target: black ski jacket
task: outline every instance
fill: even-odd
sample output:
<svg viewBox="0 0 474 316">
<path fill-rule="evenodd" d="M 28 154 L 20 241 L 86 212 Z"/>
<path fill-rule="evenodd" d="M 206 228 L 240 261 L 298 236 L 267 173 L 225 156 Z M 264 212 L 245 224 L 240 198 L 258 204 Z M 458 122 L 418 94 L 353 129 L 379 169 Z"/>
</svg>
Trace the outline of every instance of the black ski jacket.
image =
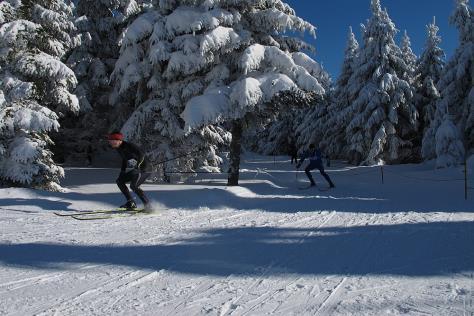
<svg viewBox="0 0 474 316">
<path fill-rule="evenodd" d="M 131 161 L 135 160 L 136 162 L 134 168 L 141 171 L 145 171 L 147 166 L 147 160 L 143 151 L 137 146 L 129 142 L 123 141 L 121 145 L 116 149 L 120 155 L 122 159 L 121 171 L 124 172 Z"/>
</svg>

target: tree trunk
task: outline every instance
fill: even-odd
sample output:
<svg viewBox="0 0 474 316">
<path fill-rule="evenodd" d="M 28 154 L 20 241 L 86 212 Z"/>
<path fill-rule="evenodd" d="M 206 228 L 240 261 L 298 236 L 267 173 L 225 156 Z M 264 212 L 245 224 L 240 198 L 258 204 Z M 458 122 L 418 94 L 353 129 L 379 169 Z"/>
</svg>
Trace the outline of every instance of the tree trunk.
<svg viewBox="0 0 474 316">
<path fill-rule="evenodd" d="M 239 171 L 241 148 L 241 143 L 242 129 L 243 129 L 241 120 L 236 120 L 232 122 L 232 130 L 231 128 L 232 140 L 230 146 L 230 165 L 228 173 L 228 186 L 238 186 L 239 175 Z"/>
</svg>

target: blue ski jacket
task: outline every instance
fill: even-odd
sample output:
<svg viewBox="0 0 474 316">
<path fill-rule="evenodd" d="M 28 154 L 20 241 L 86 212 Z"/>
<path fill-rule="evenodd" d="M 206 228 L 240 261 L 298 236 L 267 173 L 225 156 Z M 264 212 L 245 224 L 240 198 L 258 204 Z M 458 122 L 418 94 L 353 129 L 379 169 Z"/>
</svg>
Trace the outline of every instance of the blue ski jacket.
<svg viewBox="0 0 474 316">
<path fill-rule="evenodd" d="M 308 150 L 302 154 L 301 159 L 299 164 L 301 165 L 306 158 L 309 158 L 311 164 L 322 164 L 322 151 L 317 148 L 316 148 L 312 150 Z"/>
</svg>

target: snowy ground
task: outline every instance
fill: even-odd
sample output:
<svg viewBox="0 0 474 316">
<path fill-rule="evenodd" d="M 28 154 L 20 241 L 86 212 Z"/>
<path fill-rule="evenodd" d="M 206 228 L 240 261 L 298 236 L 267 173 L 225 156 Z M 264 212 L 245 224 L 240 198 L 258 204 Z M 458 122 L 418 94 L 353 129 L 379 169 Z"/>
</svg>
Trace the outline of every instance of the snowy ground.
<svg viewBox="0 0 474 316">
<path fill-rule="evenodd" d="M 108 208 L 123 202 L 114 182 L 117 169 L 67 169 L 64 184 L 68 193 L 55 193 L 9 188 L 0 190 L 0 315 L 232 315 L 426 315 L 474 315 L 474 191 L 464 200 L 464 181 L 438 181 L 464 178 L 460 169 L 434 170 L 431 165 L 386 166 L 382 185 L 380 168 L 349 167 L 337 162 L 328 171 L 338 188 L 330 191 L 297 190 L 297 182 L 307 182 L 303 173 L 296 174 L 286 157 L 262 157 L 249 155 L 244 158 L 241 187 L 225 187 L 225 175 L 203 175 L 188 184 L 164 185 L 144 184 L 146 190 L 163 210 L 155 214 L 93 221 L 82 221 L 56 216 L 51 212 Z M 469 186 L 474 186 L 471 163 Z M 316 174 L 317 181 L 323 186 L 320 176 Z"/>
</svg>

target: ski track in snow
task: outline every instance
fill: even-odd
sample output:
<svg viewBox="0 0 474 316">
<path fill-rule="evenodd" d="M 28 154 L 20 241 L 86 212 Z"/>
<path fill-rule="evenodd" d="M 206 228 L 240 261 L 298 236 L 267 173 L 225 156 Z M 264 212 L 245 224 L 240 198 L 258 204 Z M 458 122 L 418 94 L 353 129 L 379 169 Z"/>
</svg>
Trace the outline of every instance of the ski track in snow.
<svg viewBox="0 0 474 316">
<path fill-rule="evenodd" d="M 464 211 L 418 211 L 414 208 L 400 207 L 400 211 L 379 209 L 390 196 L 396 196 L 398 183 L 381 187 L 377 184 L 367 188 L 371 174 L 360 176 L 358 186 L 349 186 L 354 178 L 349 174 L 347 179 L 335 172 L 337 189 L 328 194 L 292 188 L 294 176 L 286 161 L 267 161 L 258 157 L 251 162 L 253 169 L 259 163 L 266 166 L 258 169 L 267 171 L 242 177 L 242 188 L 183 186 L 183 194 L 169 199 L 180 186 L 156 186 L 160 190 L 158 197 L 178 205 L 181 198 L 198 207 L 169 207 L 156 214 L 84 222 L 54 216 L 50 211 L 38 211 L 42 202 L 48 210 L 54 201 L 69 202 L 69 209 L 90 208 L 91 203 L 81 207 L 83 202 L 32 192 L 24 204 L 0 205 L 0 221 L 3 227 L 0 242 L 5 250 L 18 245 L 42 246 L 46 249 L 64 247 L 65 254 L 57 253 L 60 258 L 42 257 L 37 263 L 0 257 L 0 315 L 232 315 L 346 315 L 350 314 L 383 315 L 469 315 L 473 313 L 474 284 L 473 269 L 456 269 L 464 262 L 474 262 L 474 251 L 443 252 L 431 257 L 418 257 L 415 252 L 398 248 L 418 239 L 442 235 L 448 245 L 463 238 L 467 246 L 474 243 L 474 233 L 466 233 L 467 223 L 474 223 L 473 213 Z M 121 246 L 141 256 L 158 254 L 152 262 L 120 259 L 128 253 Z M 20 199 L 25 190 L 6 189 L 5 199 Z M 118 194 L 113 182 L 100 187 L 100 194 Z M 98 187 L 74 186 L 80 194 L 95 192 Z M 159 256 L 159 251 L 173 249 L 170 260 Z M 298 205 L 291 211 L 284 211 L 286 200 Z M 357 203 L 373 207 L 365 211 L 353 210 Z M 462 230 L 447 230 L 443 223 L 458 225 Z M 359 186 L 376 192 L 369 196 Z M 422 266 L 433 274 L 424 276 Z M 428 187 L 425 197 L 433 195 Z M 156 187 L 147 184 L 145 191 Z M 210 202 L 198 203 L 201 197 Z M 307 203 L 314 203 L 314 207 L 308 209 Z M 205 251 L 224 251 L 222 256 L 218 253 Z M 441 199 L 431 204 L 437 207 Z M 418 189 L 415 185 L 406 191 Z M 21 253 L 12 255 L 21 259 Z"/>
<path fill-rule="evenodd" d="M 246 289 L 244 293 L 249 293 L 254 287 L 262 282 L 264 278 L 268 277 L 268 273 L 274 268 L 284 263 L 287 263 L 293 259 L 295 254 L 294 254 L 279 262 L 273 263 L 265 268 L 261 275 L 258 278 L 251 286 Z M 267 301 L 271 299 L 273 295 L 279 291 L 279 289 L 274 290 L 266 292 L 259 296 L 259 298 L 264 297 L 264 299 L 260 301 L 256 304 L 254 304 L 249 307 L 243 307 L 244 310 L 241 315 L 247 315 L 255 309 L 259 305 L 263 305 Z M 320 225 L 316 228 L 320 228 L 330 221 L 336 212 L 331 212 L 327 219 Z M 242 299 L 243 295 L 240 296 L 229 304 L 235 308 L 238 302 Z M 312 232 L 310 232 L 305 236 L 297 242 L 302 243 L 307 237 L 311 236 Z M 228 307 L 226 302 L 226 306 L 223 309 L 220 314 L 224 316 L 227 312 Z M 303 221 L 308 221 L 308 219 L 306 218 L 295 222 L 292 222 L 292 224 L 296 224 Z M 294 283 L 294 280 L 285 285 L 285 288 L 292 283 Z"/>
<path fill-rule="evenodd" d="M 139 283 L 134 279 L 126 281 L 124 285 L 121 281 L 126 277 L 130 276 L 132 273 L 126 273 L 115 278 L 110 279 L 105 282 L 86 291 L 82 290 L 81 292 L 61 301 L 56 304 L 45 309 L 40 309 L 39 313 L 45 315 L 53 313 L 56 314 L 71 313 L 82 311 L 79 306 L 90 302 L 90 294 L 97 293 L 108 298 L 113 297 L 115 302 L 112 306 L 119 301 L 123 295 L 117 297 L 118 293 L 131 288 Z M 231 300 L 223 304 L 220 315 L 232 314 L 235 310 L 240 315 L 247 315 L 255 312 L 264 307 L 265 303 L 272 300 L 275 295 L 285 291 L 287 287 L 302 279 L 298 277 L 282 285 L 281 283 L 271 286 L 265 291 L 259 294 L 257 298 L 244 300 L 242 295 L 236 300 Z M 197 296 L 212 297 L 220 292 L 208 292 L 213 289 L 214 280 L 207 280 L 203 278 L 204 281 L 187 296 L 179 298 L 177 305 L 173 307 L 168 314 L 175 314 L 184 305 L 189 306 L 198 305 L 202 299 Z M 340 295 L 336 295 L 340 289 L 349 278 L 344 277 L 332 288 L 325 290 L 329 293 L 319 306 L 315 313 L 322 315 L 330 311 L 333 306 L 337 302 Z M 216 222 L 225 220 L 225 218 L 234 219 L 244 217 L 252 212 L 245 212 L 243 213 L 220 217 L 213 219 L 205 218 L 203 220 L 199 214 L 187 216 L 192 219 L 195 225 L 198 218 L 202 219 L 197 223 L 198 227 L 209 222 Z M 248 287 L 243 292 L 248 293 L 258 285 L 262 284 L 263 280 L 268 276 L 268 272 L 284 262 L 290 261 L 294 257 L 290 257 L 283 261 L 274 263 L 266 267 L 258 278 Z M 289 222 L 289 226 L 298 225 L 304 222 L 312 222 L 321 215 L 320 214 L 310 217 L 304 217 L 295 221 Z M 67 273 L 61 273 L 57 274 L 41 276 L 35 278 L 43 282 L 55 279 Z M 336 212 L 332 212 L 317 228 L 319 228 L 328 223 L 336 214 Z M 299 243 L 303 242 L 305 238 L 310 237 L 312 233 L 311 232 L 299 239 Z M 364 221 L 369 222 L 373 221 L 376 216 L 374 215 L 369 219 Z M 278 315 L 279 311 L 278 307 L 272 311 Z M 17 283 L 15 282 L 1 284 L 4 286 Z M 224 284 L 232 278 L 231 274 L 224 282 Z M 114 290 L 104 291 L 107 286 Z M 146 241 L 152 241 L 157 240 L 156 237 Z M 377 289 L 380 289 L 391 285 L 386 285 Z M 33 314 L 39 314 L 37 309 Z M 368 291 L 368 289 L 358 290 L 360 291 Z M 74 310 L 74 306 L 78 306 L 78 309 Z M 281 310 L 282 315 L 286 310 Z M 69 305 L 68 309 L 64 305 Z"/>
</svg>

